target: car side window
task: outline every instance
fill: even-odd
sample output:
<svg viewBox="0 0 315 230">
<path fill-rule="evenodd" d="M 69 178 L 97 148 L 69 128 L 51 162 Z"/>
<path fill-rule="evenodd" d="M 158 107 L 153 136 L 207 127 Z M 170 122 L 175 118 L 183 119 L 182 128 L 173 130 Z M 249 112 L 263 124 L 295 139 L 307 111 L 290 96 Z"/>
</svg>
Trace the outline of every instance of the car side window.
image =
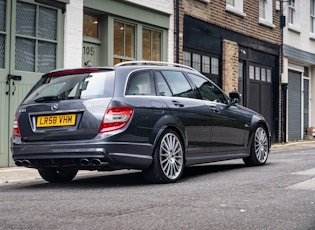
<svg viewBox="0 0 315 230">
<path fill-rule="evenodd" d="M 150 75 L 150 71 L 140 71 L 134 73 L 129 77 L 129 81 L 127 85 L 126 95 L 152 95 L 151 79 Z"/>
<path fill-rule="evenodd" d="M 193 83 L 194 83 L 196 87 L 199 92 L 202 99 L 205 100 L 216 102 L 224 103 L 226 104 L 227 103 L 226 98 L 220 89 L 213 83 L 197 75 L 188 73 L 188 75 Z"/>
<path fill-rule="evenodd" d="M 178 97 L 195 98 L 194 93 L 191 87 L 191 86 L 183 73 L 179 71 L 163 70 L 165 71 L 160 71 L 160 72 L 166 81 L 173 95 L 174 96 Z"/>
<path fill-rule="evenodd" d="M 162 72 L 156 71 L 155 74 L 156 84 L 158 95 L 163 96 L 172 96 L 172 93 L 166 81 L 161 73 Z"/>
</svg>

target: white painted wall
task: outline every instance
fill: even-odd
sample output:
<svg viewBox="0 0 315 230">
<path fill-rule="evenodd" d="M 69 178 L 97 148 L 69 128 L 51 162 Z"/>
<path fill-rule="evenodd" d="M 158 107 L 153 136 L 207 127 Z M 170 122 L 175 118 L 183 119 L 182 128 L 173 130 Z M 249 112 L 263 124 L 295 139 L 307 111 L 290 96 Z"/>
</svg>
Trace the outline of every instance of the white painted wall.
<svg viewBox="0 0 315 230">
<path fill-rule="evenodd" d="M 297 24 L 291 25 L 288 23 L 289 19 L 288 15 L 289 11 L 288 2 L 283 3 L 284 14 L 286 17 L 286 25 L 283 29 L 283 36 L 284 44 L 288 45 L 295 48 L 306 52 L 315 54 L 315 34 L 310 33 L 310 1 L 295 1 L 297 14 Z M 310 121 L 309 126 L 315 127 L 315 120 L 311 114 L 315 114 L 315 100 L 311 98 L 315 98 L 315 67 L 306 62 L 302 60 L 291 60 L 284 57 L 284 69 L 283 71 L 284 79 L 287 80 L 288 69 L 298 70 L 296 71 L 304 72 L 304 66 L 310 67 L 310 112 L 309 117 Z M 298 69 L 294 68 L 294 66 L 300 68 Z"/>
<path fill-rule="evenodd" d="M 283 29 L 284 35 L 284 44 L 286 44 L 301 50 L 312 53 L 315 53 L 315 34 L 310 33 L 310 1 L 295 1 L 296 6 L 297 10 L 297 18 L 298 24 L 293 26 L 288 23 L 289 18 L 288 14 L 289 10 L 288 7 L 288 3 L 283 3 L 284 9 L 284 13 L 286 16 L 286 25 Z"/>
<path fill-rule="evenodd" d="M 315 80 L 312 80 L 315 78 L 311 78 L 310 85 L 311 90 L 310 91 L 310 101 L 311 99 L 310 108 L 310 112 L 311 110 L 310 117 L 310 127 L 314 127 L 315 129 L 315 119 L 313 118 L 315 113 L 315 100 L 313 99 L 314 97 L 314 90 L 312 89 L 315 89 Z M 311 75 L 314 76 L 315 70 L 315 66 L 314 66 L 310 68 Z"/>
<path fill-rule="evenodd" d="M 71 0 L 67 6 L 65 15 L 64 38 L 64 68 L 68 68 L 81 67 L 82 65 L 82 55 L 83 33 L 83 0 Z"/>
</svg>

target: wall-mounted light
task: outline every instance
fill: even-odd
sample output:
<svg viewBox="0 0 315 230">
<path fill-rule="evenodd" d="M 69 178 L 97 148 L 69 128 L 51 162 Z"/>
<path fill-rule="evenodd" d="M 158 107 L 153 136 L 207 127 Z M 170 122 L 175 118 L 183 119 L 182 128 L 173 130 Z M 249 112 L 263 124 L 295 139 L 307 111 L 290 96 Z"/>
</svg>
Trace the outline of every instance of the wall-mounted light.
<svg viewBox="0 0 315 230">
<path fill-rule="evenodd" d="M 281 10 L 281 8 L 280 1 L 276 1 L 276 11 L 278 14 Z"/>
<path fill-rule="evenodd" d="M 283 4 L 284 2 L 288 2 L 290 5 L 292 1 L 294 4 L 295 0 L 277 0 L 276 3 L 276 11 L 277 13 L 281 12 L 282 13 L 283 11 Z M 281 28 L 285 27 L 286 23 L 286 16 L 282 14 L 281 16 L 280 17 L 280 24 Z"/>
</svg>

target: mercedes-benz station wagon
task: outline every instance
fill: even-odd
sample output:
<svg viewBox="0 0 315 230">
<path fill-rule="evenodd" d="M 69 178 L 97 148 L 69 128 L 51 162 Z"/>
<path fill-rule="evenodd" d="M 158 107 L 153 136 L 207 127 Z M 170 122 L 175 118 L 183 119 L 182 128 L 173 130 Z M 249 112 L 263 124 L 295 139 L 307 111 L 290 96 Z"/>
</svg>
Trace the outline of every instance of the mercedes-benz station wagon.
<svg viewBox="0 0 315 230">
<path fill-rule="evenodd" d="M 121 63 L 113 67 L 66 69 L 53 71 L 43 75 L 27 95 L 18 108 L 15 116 L 11 146 L 14 161 L 17 166 L 36 168 L 43 179 L 49 182 L 69 182 L 74 178 L 79 170 L 97 170 L 101 171 L 125 169 L 135 169 L 142 170 L 144 176 L 150 183 L 166 183 L 178 181 L 186 166 L 231 159 L 242 158 L 246 166 L 260 166 L 266 163 L 270 147 L 270 133 L 265 119 L 259 114 L 240 105 L 240 96 L 236 91 L 227 95 L 209 79 L 190 67 L 172 63 L 135 61 Z"/>
</svg>

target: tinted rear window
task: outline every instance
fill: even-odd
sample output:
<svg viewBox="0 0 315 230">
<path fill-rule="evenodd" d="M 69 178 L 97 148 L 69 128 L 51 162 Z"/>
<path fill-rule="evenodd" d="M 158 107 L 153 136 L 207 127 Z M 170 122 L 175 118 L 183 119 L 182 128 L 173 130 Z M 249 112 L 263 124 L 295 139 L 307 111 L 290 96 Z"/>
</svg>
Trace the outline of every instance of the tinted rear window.
<svg viewBox="0 0 315 230">
<path fill-rule="evenodd" d="M 171 71 L 165 70 L 167 71 L 161 71 L 161 73 L 167 82 L 173 94 L 173 96 L 178 97 L 195 98 L 195 96 L 191 87 L 188 81 L 183 73 L 178 71 Z"/>
<path fill-rule="evenodd" d="M 126 93 L 126 95 L 152 95 L 153 93 L 152 94 L 153 89 L 150 75 L 151 71 L 138 71 L 140 72 L 136 72 L 131 75 L 129 81 Z"/>
<path fill-rule="evenodd" d="M 110 76 L 114 76 L 114 71 L 104 72 L 88 73 L 68 75 L 61 76 L 55 77 L 43 77 L 33 88 L 24 100 L 23 104 L 27 104 L 31 101 L 42 102 L 52 100 L 62 100 L 85 99 L 107 97 L 112 95 L 113 85 L 110 85 L 112 81 Z"/>
</svg>

